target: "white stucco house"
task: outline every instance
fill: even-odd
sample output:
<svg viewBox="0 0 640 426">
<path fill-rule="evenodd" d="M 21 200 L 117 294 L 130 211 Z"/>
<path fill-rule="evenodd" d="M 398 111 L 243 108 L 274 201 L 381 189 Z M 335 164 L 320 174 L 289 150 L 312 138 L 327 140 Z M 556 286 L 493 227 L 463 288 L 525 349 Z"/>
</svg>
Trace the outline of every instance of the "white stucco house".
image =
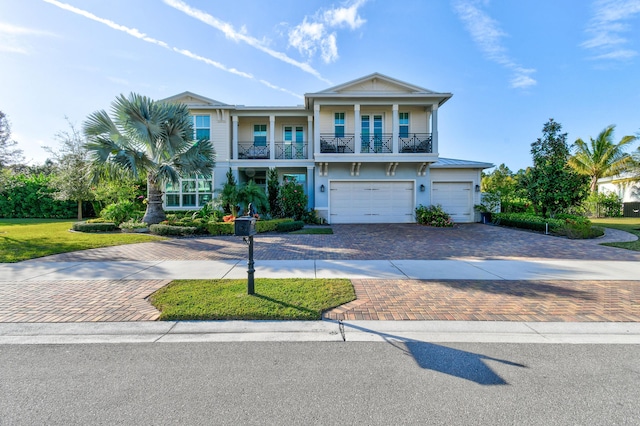
<svg viewBox="0 0 640 426">
<path fill-rule="evenodd" d="M 597 184 L 599 192 L 608 193 L 613 193 L 620 197 L 623 203 L 635 203 L 640 202 L 640 179 L 630 173 L 602 178 L 598 179 Z"/>
<path fill-rule="evenodd" d="M 194 209 L 207 203 L 214 195 L 213 191 L 224 184 L 227 171 L 231 169 L 240 184 L 251 179 L 266 187 L 266 174 L 269 168 L 276 168 L 281 180 L 294 178 L 303 185 L 308 196 L 310 209 L 314 209 L 329 223 L 415 223 L 415 208 L 419 205 L 441 204 L 455 222 L 474 222 L 473 206 L 480 202 L 480 182 L 482 169 L 493 167 L 491 163 L 440 158 L 439 151 L 445 138 L 441 138 L 438 131 L 438 115 L 441 107 L 452 97 L 451 93 L 434 92 L 378 73 L 369 75 L 316 93 L 306 93 L 304 105 L 285 107 L 231 105 L 190 92 L 181 93 L 164 100 L 185 103 L 193 114 L 196 137 L 208 137 L 214 142 L 217 158 L 212 180 L 197 176 L 185 177 L 177 187 L 168 186 L 164 198 L 165 210 Z"/>
</svg>

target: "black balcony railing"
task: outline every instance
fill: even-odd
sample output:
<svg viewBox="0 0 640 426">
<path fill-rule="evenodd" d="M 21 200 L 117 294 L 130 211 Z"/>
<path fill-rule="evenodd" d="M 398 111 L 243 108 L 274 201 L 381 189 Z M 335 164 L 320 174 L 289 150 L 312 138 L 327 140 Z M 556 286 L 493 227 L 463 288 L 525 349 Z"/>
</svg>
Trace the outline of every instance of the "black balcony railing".
<svg viewBox="0 0 640 426">
<path fill-rule="evenodd" d="M 377 134 L 375 135 L 361 136 L 361 153 L 392 153 L 392 144 L 393 138 L 392 134 Z"/>
<path fill-rule="evenodd" d="M 400 153 L 432 153 L 432 133 L 413 133 L 408 135 L 399 137 L 399 149 Z"/>
<path fill-rule="evenodd" d="M 305 142 L 297 142 L 288 141 L 284 142 L 275 142 L 275 159 L 308 159 L 308 144 Z"/>
<path fill-rule="evenodd" d="M 238 142 L 238 159 L 270 159 L 270 154 L 269 145 L 262 142 L 257 143 L 255 142 Z"/>
<path fill-rule="evenodd" d="M 333 133 L 328 134 L 324 134 L 320 133 L 320 153 L 346 153 L 351 154 L 355 152 L 354 138 L 354 134 L 345 134 L 338 136 Z"/>
</svg>

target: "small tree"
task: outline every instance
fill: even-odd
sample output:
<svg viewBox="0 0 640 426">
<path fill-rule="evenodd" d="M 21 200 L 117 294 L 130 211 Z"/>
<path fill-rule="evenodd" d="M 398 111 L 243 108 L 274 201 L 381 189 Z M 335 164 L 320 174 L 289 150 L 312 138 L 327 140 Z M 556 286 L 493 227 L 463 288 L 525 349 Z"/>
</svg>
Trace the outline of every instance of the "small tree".
<svg viewBox="0 0 640 426">
<path fill-rule="evenodd" d="M 0 112 L 0 169 L 12 164 L 16 164 L 24 161 L 23 151 L 17 148 L 17 142 L 11 139 L 11 127 L 7 117 L 1 110 Z"/>
<path fill-rule="evenodd" d="M 51 178 L 50 184 L 56 190 L 54 198 L 60 200 L 70 200 L 76 202 L 77 206 L 77 219 L 82 221 L 82 207 L 83 201 L 88 201 L 92 200 L 94 196 L 92 189 L 89 154 L 86 148 L 86 142 L 80 133 L 71 122 L 67 121 L 71 130 L 58 132 L 55 137 L 61 146 L 57 151 L 49 147 L 42 147 L 54 157 L 56 168 Z"/>
<path fill-rule="evenodd" d="M 587 178 L 576 173 L 567 163 L 570 154 L 566 139 L 568 134 L 560 133 L 562 126 L 551 118 L 543 127 L 543 137 L 531 144 L 531 152 L 533 159 L 533 165 L 524 176 L 523 184 L 536 212 L 545 217 L 566 211 L 569 208 L 582 202 L 588 194 Z"/>
<path fill-rule="evenodd" d="M 268 199 L 263 188 L 259 186 L 251 179 L 247 184 L 243 185 L 238 191 L 238 200 L 242 205 L 246 215 L 248 212 L 248 206 L 251 202 L 256 212 L 265 212 L 269 208 Z"/>
<path fill-rule="evenodd" d="M 290 217 L 296 220 L 303 220 L 306 215 L 308 198 L 303 189 L 303 186 L 294 180 L 290 181 L 286 181 L 281 185 L 279 193 L 279 201 L 278 203 L 284 217 Z"/>
<path fill-rule="evenodd" d="M 219 194 L 219 199 L 225 214 L 230 214 L 237 217 L 238 196 L 238 189 L 237 184 L 235 178 L 231 169 L 229 169 L 226 174 L 226 181 L 221 190 Z"/>
<path fill-rule="evenodd" d="M 268 196 L 269 210 L 272 216 L 279 216 L 280 214 L 278 202 L 279 185 L 278 174 L 277 169 L 273 168 L 269 168 L 267 176 L 267 190 Z"/>
</svg>

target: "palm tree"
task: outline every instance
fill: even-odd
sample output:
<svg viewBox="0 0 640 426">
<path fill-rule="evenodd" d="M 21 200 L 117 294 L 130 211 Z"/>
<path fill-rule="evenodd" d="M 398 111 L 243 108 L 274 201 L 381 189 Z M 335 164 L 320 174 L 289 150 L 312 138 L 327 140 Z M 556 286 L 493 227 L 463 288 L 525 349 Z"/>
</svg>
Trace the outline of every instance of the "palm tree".
<svg viewBox="0 0 640 426">
<path fill-rule="evenodd" d="M 84 132 L 87 138 L 87 148 L 90 152 L 95 166 L 124 170 L 136 178 L 142 176 L 146 177 L 148 185 L 147 207 L 143 221 L 149 224 L 159 223 L 166 218 L 162 205 L 163 189 L 168 182 L 178 184 L 180 175 L 199 174 L 210 178 L 215 162 L 215 153 L 211 141 L 205 139 L 195 141 L 192 121 L 187 105 L 158 102 L 132 92 L 128 98 L 121 94 L 112 104 L 111 116 L 103 110 L 92 113 L 84 123 Z"/>
<path fill-rule="evenodd" d="M 590 188 L 592 193 L 597 192 L 597 182 L 599 178 L 615 175 L 625 170 L 631 163 L 631 158 L 628 154 L 624 152 L 626 146 L 636 140 L 636 136 L 624 136 L 617 144 L 613 142 L 613 134 L 615 125 L 610 125 L 601 132 L 596 139 L 590 138 L 590 143 L 588 144 L 581 139 L 577 139 L 573 145 L 575 150 L 575 154 L 569 158 L 568 163 L 579 174 L 590 176 Z"/>
</svg>

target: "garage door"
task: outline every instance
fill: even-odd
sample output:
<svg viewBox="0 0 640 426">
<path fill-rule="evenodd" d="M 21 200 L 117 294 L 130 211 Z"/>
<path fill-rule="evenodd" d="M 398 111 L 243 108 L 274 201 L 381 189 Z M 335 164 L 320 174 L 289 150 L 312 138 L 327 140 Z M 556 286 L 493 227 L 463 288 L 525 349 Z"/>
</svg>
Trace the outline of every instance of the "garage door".
<svg viewBox="0 0 640 426">
<path fill-rule="evenodd" d="M 414 183 L 410 181 L 381 182 L 377 181 L 336 181 L 330 183 L 330 223 L 410 223 L 415 221 L 414 204 Z"/>
<path fill-rule="evenodd" d="M 442 205 L 444 211 L 448 213 L 454 222 L 473 222 L 472 190 L 472 182 L 432 182 L 432 205 Z"/>
</svg>

